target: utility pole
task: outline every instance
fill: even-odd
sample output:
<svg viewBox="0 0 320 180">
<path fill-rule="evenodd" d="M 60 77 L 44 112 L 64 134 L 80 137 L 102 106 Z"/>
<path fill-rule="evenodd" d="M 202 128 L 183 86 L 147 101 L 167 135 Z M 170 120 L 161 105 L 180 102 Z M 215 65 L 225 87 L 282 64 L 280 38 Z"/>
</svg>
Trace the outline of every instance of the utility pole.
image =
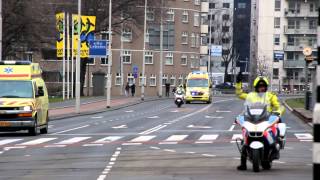
<svg viewBox="0 0 320 180">
<path fill-rule="evenodd" d="M 120 46 L 120 71 L 121 80 L 120 85 L 120 95 L 123 95 L 123 84 L 124 86 L 123 79 L 123 74 L 124 76 L 123 71 L 123 39 L 122 41 L 123 33 L 123 19 L 124 21 L 123 15 L 123 11 L 121 11 L 121 31 Z"/>
<path fill-rule="evenodd" d="M 111 26 L 112 20 L 111 22 L 112 16 L 112 0 L 109 0 L 109 25 L 108 29 L 109 37 L 109 41 L 108 54 L 109 52 L 108 60 L 108 64 L 107 81 L 107 108 L 110 108 L 110 104 L 111 88 L 111 71 L 112 55 L 112 48 L 111 50 L 112 42 L 112 30 Z"/>
<path fill-rule="evenodd" d="M 209 49 L 208 64 L 208 69 L 209 77 L 210 79 L 212 74 L 211 71 L 211 52 L 212 40 L 211 42 L 212 36 L 212 31 L 211 33 L 212 29 L 212 14 L 210 11 L 209 26 Z"/>
<path fill-rule="evenodd" d="M 70 95 L 70 34 L 69 30 L 70 32 L 69 19 L 69 13 L 67 13 L 67 99 L 69 99 Z"/>
<path fill-rule="evenodd" d="M 66 18 L 65 20 L 66 16 L 66 13 L 64 13 L 63 26 L 63 61 L 62 59 L 63 63 L 62 78 L 63 84 L 62 93 L 62 97 L 64 101 L 65 99 L 65 79 L 66 67 L 65 68 L 66 61 L 65 63 L 66 59 L 66 52 L 65 54 L 66 50 L 65 52 L 66 46 Z"/>
<path fill-rule="evenodd" d="M 77 26 L 78 33 L 77 31 L 78 39 L 77 55 L 76 62 L 76 88 L 75 86 L 76 94 L 75 92 L 76 98 L 76 113 L 80 113 L 80 56 L 81 40 L 80 36 L 81 32 L 81 0 L 78 0 L 78 28 Z"/>
<path fill-rule="evenodd" d="M 161 8 L 160 12 L 161 10 L 160 17 L 161 15 L 160 20 L 160 60 L 159 65 L 160 69 L 159 76 L 159 97 L 162 97 L 162 88 L 163 84 L 162 86 L 163 70 L 163 0 L 161 0 L 161 6 L 160 4 Z"/>
<path fill-rule="evenodd" d="M 143 56 L 142 67 L 142 77 L 141 96 L 141 100 L 144 101 L 145 81 L 145 59 L 146 43 L 146 30 L 147 22 L 146 24 L 147 8 L 147 0 L 145 0 L 144 15 L 144 31 L 143 36 L 144 34 L 143 43 L 143 54 L 142 58 Z"/>
</svg>

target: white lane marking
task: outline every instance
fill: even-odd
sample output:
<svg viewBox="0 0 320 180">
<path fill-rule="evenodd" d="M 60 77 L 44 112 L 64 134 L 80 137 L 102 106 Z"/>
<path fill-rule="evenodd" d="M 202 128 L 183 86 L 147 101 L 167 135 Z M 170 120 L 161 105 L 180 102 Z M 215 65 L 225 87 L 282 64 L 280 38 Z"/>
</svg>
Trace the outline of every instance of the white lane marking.
<svg viewBox="0 0 320 180">
<path fill-rule="evenodd" d="M 101 175 L 96 179 L 99 180 L 104 180 L 106 177 L 106 175 Z"/>
<path fill-rule="evenodd" d="M 217 139 L 219 135 L 215 134 L 209 134 L 207 135 L 203 135 L 194 143 L 198 144 L 205 143 L 203 144 L 209 143 L 213 143 L 215 139 L 216 140 Z"/>
<path fill-rule="evenodd" d="M 97 144 L 102 143 L 109 143 L 120 139 L 124 137 L 125 136 L 110 136 L 100 139 L 97 140 L 92 143 L 99 143 Z"/>
<path fill-rule="evenodd" d="M 148 130 L 144 131 L 138 134 L 144 135 L 147 135 L 157 131 L 161 129 L 166 127 L 168 125 L 161 125 L 157 126 Z"/>
<path fill-rule="evenodd" d="M 0 151 L 0 154 L 4 153 L 2 152 L 4 151 Z"/>
<path fill-rule="evenodd" d="M 188 135 L 173 135 L 169 137 L 165 140 L 159 143 L 160 144 L 177 144 L 179 140 L 180 141 L 181 141 L 185 139 Z"/>
<path fill-rule="evenodd" d="M 187 128 L 191 128 L 204 129 L 209 129 L 213 127 L 209 126 L 202 126 L 194 125 L 191 125 L 187 126 Z"/>
<path fill-rule="evenodd" d="M 53 125 L 49 125 L 48 128 L 53 128 L 55 126 Z"/>
<path fill-rule="evenodd" d="M 231 125 L 231 127 L 227 130 L 229 131 L 233 131 L 234 127 L 235 129 L 235 124 Z"/>
<path fill-rule="evenodd" d="M 103 180 L 107 177 L 106 176 L 111 170 L 117 159 L 117 157 L 120 153 L 121 147 L 119 147 L 118 146 L 117 151 L 116 150 L 110 159 L 109 162 L 106 166 L 104 170 L 103 170 L 101 174 L 97 179 L 98 180 Z"/>
<path fill-rule="evenodd" d="M 169 112 L 175 112 L 173 113 L 180 112 L 178 110 L 174 110 Z"/>
<path fill-rule="evenodd" d="M 156 119 L 160 117 L 158 116 L 152 116 L 150 117 L 146 117 L 150 119 Z"/>
<path fill-rule="evenodd" d="M 233 159 L 238 160 L 242 159 L 238 157 L 235 157 Z"/>
<path fill-rule="evenodd" d="M 272 162 L 280 164 L 284 164 L 287 163 L 282 161 L 276 160 Z"/>
<path fill-rule="evenodd" d="M 301 141 L 312 141 L 313 140 L 313 136 L 309 133 L 296 133 L 294 134 L 297 138 L 298 139 Z"/>
<path fill-rule="evenodd" d="M 66 147 L 66 145 L 47 145 L 43 147 L 47 148 L 51 148 L 62 147 Z"/>
<path fill-rule="evenodd" d="M 129 143 L 124 143 L 121 145 L 128 146 L 141 145 L 143 144 L 141 143 L 133 143 L 127 142 Z"/>
<path fill-rule="evenodd" d="M 314 141 L 310 139 L 308 140 L 299 140 L 302 142 L 310 142 Z"/>
<path fill-rule="evenodd" d="M 102 144 L 85 144 L 82 146 L 87 147 L 99 147 L 104 145 Z"/>
<path fill-rule="evenodd" d="M 85 128 L 91 125 L 85 125 L 83 126 L 82 126 L 70 129 L 58 132 L 54 133 L 53 134 L 53 135 L 58 134 L 59 134 L 71 131 L 80 129 Z"/>
<path fill-rule="evenodd" d="M 3 149 L 4 151 L 8 151 L 12 149 L 23 149 L 27 147 L 25 146 L 15 146 L 13 147 L 4 147 Z"/>
<path fill-rule="evenodd" d="M 22 139 L 6 139 L 4 140 L 0 140 L 0 146 L 8 144 L 19 141 L 24 140 Z"/>
<path fill-rule="evenodd" d="M 215 117 L 217 116 L 210 116 L 206 115 L 205 118 L 210 119 L 220 119 L 225 118 L 220 116 Z"/>
<path fill-rule="evenodd" d="M 38 138 L 40 139 L 33 140 L 19 144 L 17 145 L 36 145 L 51 141 L 56 139 L 58 138 Z"/>
<path fill-rule="evenodd" d="M 202 154 L 202 156 L 211 157 L 216 157 L 216 155 L 210 154 Z"/>
<path fill-rule="evenodd" d="M 137 137 L 129 141 L 130 142 L 145 142 L 150 140 L 156 137 L 157 136 L 141 136 Z"/>
<path fill-rule="evenodd" d="M 229 142 L 231 143 L 235 143 L 236 141 L 236 139 L 243 139 L 243 138 L 242 134 L 233 134 L 232 139 L 233 140 Z"/>
<path fill-rule="evenodd" d="M 76 137 L 68 139 L 67 139 L 60 142 L 54 144 L 61 145 L 61 144 L 64 145 L 78 143 L 85 140 L 92 138 L 90 137 Z"/>
<path fill-rule="evenodd" d="M 114 129 L 123 129 L 128 128 L 127 125 L 121 125 L 112 127 Z"/>
<path fill-rule="evenodd" d="M 149 148 L 152 149 L 159 150 L 161 148 L 152 146 Z"/>
<path fill-rule="evenodd" d="M 184 153 L 191 154 L 195 154 L 197 152 L 193 152 L 189 151 Z"/>
<path fill-rule="evenodd" d="M 171 125 L 173 123 L 168 122 L 163 124 L 167 125 Z"/>
<path fill-rule="evenodd" d="M 91 117 L 91 119 L 100 119 L 104 117 L 102 116 L 95 116 Z"/>
<path fill-rule="evenodd" d="M 164 149 L 164 151 L 169 152 L 177 152 L 175 150 L 169 149 Z"/>
<path fill-rule="evenodd" d="M 230 113 L 232 111 L 219 110 L 215 111 L 218 113 Z"/>
<path fill-rule="evenodd" d="M 127 113 L 131 113 L 135 111 L 132 110 L 131 110 L 124 111 Z"/>
</svg>

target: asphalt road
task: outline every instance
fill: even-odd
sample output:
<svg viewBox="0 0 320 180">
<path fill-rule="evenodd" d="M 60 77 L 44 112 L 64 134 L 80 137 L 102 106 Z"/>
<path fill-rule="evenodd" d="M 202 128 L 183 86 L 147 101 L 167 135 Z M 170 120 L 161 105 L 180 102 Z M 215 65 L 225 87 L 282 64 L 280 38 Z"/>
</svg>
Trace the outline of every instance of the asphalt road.
<svg viewBox="0 0 320 180">
<path fill-rule="evenodd" d="M 239 164 L 239 153 L 233 139 L 241 133 L 239 127 L 233 125 L 235 116 L 243 110 L 243 102 L 231 97 L 217 97 L 212 104 L 189 104 L 177 109 L 172 100 L 146 102 L 141 104 L 123 109 L 87 116 L 66 119 L 50 122 L 49 134 L 35 137 L 30 137 L 23 132 L 15 133 L 0 133 L 0 180 L 14 179 L 31 180 L 44 179 L 48 180 L 77 179 L 89 180 L 93 179 L 124 180 L 200 180 L 216 179 L 220 180 L 236 178 L 239 180 L 274 179 L 291 180 L 312 179 L 312 129 L 288 112 L 284 117 L 288 127 L 286 148 L 282 151 L 280 160 L 274 162 L 271 170 L 252 173 L 251 163 L 248 163 L 248 171 L 238 172 L 235 167 Z"/>
</svg>

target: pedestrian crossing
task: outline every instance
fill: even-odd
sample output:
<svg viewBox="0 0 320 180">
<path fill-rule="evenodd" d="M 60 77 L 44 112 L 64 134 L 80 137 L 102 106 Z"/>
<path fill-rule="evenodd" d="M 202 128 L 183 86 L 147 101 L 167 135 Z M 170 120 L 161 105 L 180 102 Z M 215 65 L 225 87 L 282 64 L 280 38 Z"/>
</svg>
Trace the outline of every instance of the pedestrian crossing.
<svg viewBox="0 0 320 180">
<path fill-rule="evenodd" d="M 132 145 L 155 144 L 165 145 L 182 144 L 203 144 L 226 143 L 235 143 L 237 139 L 242 139 L 242 134 L 200 134 L 196 135 L 180 134 L 174 134 L 172 135 L 163 136 L 149 135 L 140 135 L 132 136 L 134 135 L 124 136 L 108 136 L 104 137 L 98 136 L 84 136 L 70 137 L 66 136 L 50 137 L 40 137 L 36 139 L 10 138 L 0 138 L 0 148 L 8 146 L 23 146 L 27 147 L 32 146 L 41 146 L 49 148 L 52 147 L 64 147 L 72 145 L 76 145 L 80 146 L 91 147 L 102 146 L 108 144 Z M 286 136 L 287 142 L 305 142 L 313 140 L 313 136 L 309 133 L 291 133 Z"/>
</svg>

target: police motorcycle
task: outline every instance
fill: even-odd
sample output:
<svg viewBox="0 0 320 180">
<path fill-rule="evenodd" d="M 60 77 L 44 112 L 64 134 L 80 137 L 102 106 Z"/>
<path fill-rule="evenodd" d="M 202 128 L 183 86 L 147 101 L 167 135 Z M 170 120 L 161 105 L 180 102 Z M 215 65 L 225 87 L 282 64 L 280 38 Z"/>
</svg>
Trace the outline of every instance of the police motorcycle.
<svg viewBox="0 0 320 180">
<path fill-rule="evenodd" d="M 267 111 L 268 104 L 262 101 L 258 102 L 249 98 L 247 98 L 244 105 L 245 109 L 244 113 L 240 115 L 236 118 L 235 122 L 241 126 L 242 130 L 242 139 L 238 138 L 236 141 L 237 146 L 241 156 L 247 158 L 252 164 L 254 172 L 260 172 L 260 165 L 264 169 L 268 170 L 271 169 L 272 161 L 280 158 L 280 149 L 284 149 L 285 141 L 286 125 L 285 123 L 281 123 L 279 115 L 274 114 Z"/>
<path fill-rule="evenodd" d="M 174 94 L 175 96 L 175 103 L 179 109 L 184 103 L 184 92 L 182 90 L 178 89 L 179 90 L 176 90 Z"/>
</svg>

